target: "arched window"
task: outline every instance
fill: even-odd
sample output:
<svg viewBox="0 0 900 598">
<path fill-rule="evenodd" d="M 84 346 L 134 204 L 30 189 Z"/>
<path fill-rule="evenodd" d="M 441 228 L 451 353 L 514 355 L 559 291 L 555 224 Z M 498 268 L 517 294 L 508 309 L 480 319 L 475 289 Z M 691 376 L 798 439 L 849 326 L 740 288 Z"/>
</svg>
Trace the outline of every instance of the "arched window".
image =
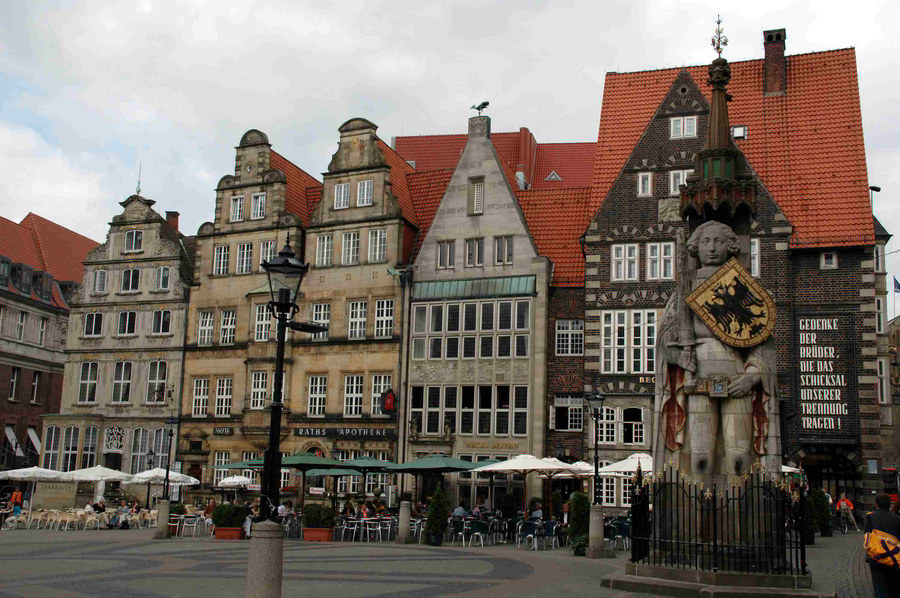
<svg viewBox="0 0 900 598">
<path fill-rule="evenodd" d="M 70 471 L 77 468 L 78 441 L 79 439 L 79 428 L 75 426 L 69 426 L 64 429 L 62 452 L 62 457 L 61 461 L 62 471 Z"/>
<path fill-rule="evenodd" d="M 81 468 L 94 467 L 97 463 L 97 450 L 99 434 L 98 428 L 92 426 L 85 429 L 81 461 Z"/>
<path fill-rule="evenodd" d="M 131 462 L 131 474 L 135 474 L 147 469 L 147 455 L 149 447 L 149 430 L 142 428 L 136 428 L 133 432 L 133 436 Z"/>
<path fill-rule="evenodd" d="M 60 427 L 54 426 L 49 426 L 44 433 L 44 446 L 43 467 L 48 469 L 59 470 Z"/>
<path fill-rule="evenodd" d="M 639 408 L 626 408 L 623 412 L 623 444 L 644 444 L 644 438 L 643 409 Z"/>
</svg>

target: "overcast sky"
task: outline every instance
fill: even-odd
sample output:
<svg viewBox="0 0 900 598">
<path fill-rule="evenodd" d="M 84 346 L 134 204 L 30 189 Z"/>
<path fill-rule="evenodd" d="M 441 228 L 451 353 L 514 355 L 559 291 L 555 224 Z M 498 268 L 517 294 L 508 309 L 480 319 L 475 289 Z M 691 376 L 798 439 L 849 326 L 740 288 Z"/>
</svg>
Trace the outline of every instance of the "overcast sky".
<svg viewBox="0 0 900 598">
<path fill-rule="evenodd" d="M 597 140 L 604 73 L 708 63 L 714 55 L 709 43 L 719 11 L 730 43 L 723 55 L 731 61 L 763 57 L 762 30 L 786 27 L 788 54 L 856 46 L 870 184 L 882 186 L 875 211 L 889 230 L 900 235 L 900 172 L 896 166 L 900 145 L 898 42 L 900 2 L 655 1 L 452 2 L 398 1 L 249 2 L 206 1 L 164 2 L 155 0 L 55 2 L 5 0 L 0 33 L 0 215 L 18 221 L 31 210 L 102 242 L 117 203 L 135 191 L 139 163 L 143 163 L 142 194 L 156 200 L 159 211 L 180 210 L 183 233 L 192 234 L 213 215 L 216 181 L 233 170 L 234 147 L 248 128 L 265 131 L 275 149 L 320 179 L 337 144 L 337 126 L 355 115 L 375 121 L 384 140 L 399 135 L 463 133 L 471 104 L 487 98 L 494 132 L 529 127 L 540 142 Z M 892 272 L 900 273 L 899 252 L 888 257 Z"/>
</svg>

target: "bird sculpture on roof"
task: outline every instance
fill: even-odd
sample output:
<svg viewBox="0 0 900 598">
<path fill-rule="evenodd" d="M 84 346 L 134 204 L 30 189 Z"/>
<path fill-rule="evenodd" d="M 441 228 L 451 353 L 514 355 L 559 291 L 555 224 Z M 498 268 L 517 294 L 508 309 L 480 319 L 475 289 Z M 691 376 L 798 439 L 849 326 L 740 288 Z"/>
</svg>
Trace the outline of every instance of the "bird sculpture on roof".
<svg viewBox="0 0 900 598">
<path fill-rule="evenodd" d="M 470 108 L 478 111 L 478 115 L 480 116 L 483 110 L 489 105 L 489 101 L 482 101 L 480 104 L 474 105 Z"/>
</svg>

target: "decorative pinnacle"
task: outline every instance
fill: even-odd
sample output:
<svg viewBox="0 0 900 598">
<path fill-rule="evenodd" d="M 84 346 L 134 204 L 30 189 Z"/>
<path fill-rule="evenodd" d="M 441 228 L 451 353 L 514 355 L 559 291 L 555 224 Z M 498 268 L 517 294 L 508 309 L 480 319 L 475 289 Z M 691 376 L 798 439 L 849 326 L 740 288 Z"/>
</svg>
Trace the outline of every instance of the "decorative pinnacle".
<svg viewBox="0 0 900 598">
<path fill-rule="evenodd" d="M 728 38 L 723 35 L 723 30 L 721 26 L 722 21 L 720 15 L 717 15 L 715 34 L 711 39 L 711 45 L 717 52 L 720 58 L 723 50 L 723 49 L 728 43 Z"/>
</svg>

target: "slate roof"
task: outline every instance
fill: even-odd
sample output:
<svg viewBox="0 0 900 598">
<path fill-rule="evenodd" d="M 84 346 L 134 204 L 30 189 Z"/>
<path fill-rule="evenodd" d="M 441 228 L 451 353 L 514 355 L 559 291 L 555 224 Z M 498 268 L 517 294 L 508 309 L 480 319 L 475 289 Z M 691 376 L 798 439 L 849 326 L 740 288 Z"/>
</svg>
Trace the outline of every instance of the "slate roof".
<svg viewBox="0 0 900 598">
<path fill-rule="evenodd" d="M 794 228 L 791 243 L 794 248 L 864 245 L 874 242 L 874 230 L 868 194 L 868 184 L 856 65 L 855 49 L 838 50 L 787 56 L 787 92 L 782 95 L 763 97 L 763 59 L 730 63 L 732 75 L 727 92 L 734 97 L 728 108 L 730 124 L 748 126 L 748 139 L 735 141 Z M 594 211 L 599 207 L 681 68 L 606 74 L 597 147 L 592 180 L 591 206 Z M 710 101 L 711 95 L 706 64 L 686 69 Z"/>
</svg>

